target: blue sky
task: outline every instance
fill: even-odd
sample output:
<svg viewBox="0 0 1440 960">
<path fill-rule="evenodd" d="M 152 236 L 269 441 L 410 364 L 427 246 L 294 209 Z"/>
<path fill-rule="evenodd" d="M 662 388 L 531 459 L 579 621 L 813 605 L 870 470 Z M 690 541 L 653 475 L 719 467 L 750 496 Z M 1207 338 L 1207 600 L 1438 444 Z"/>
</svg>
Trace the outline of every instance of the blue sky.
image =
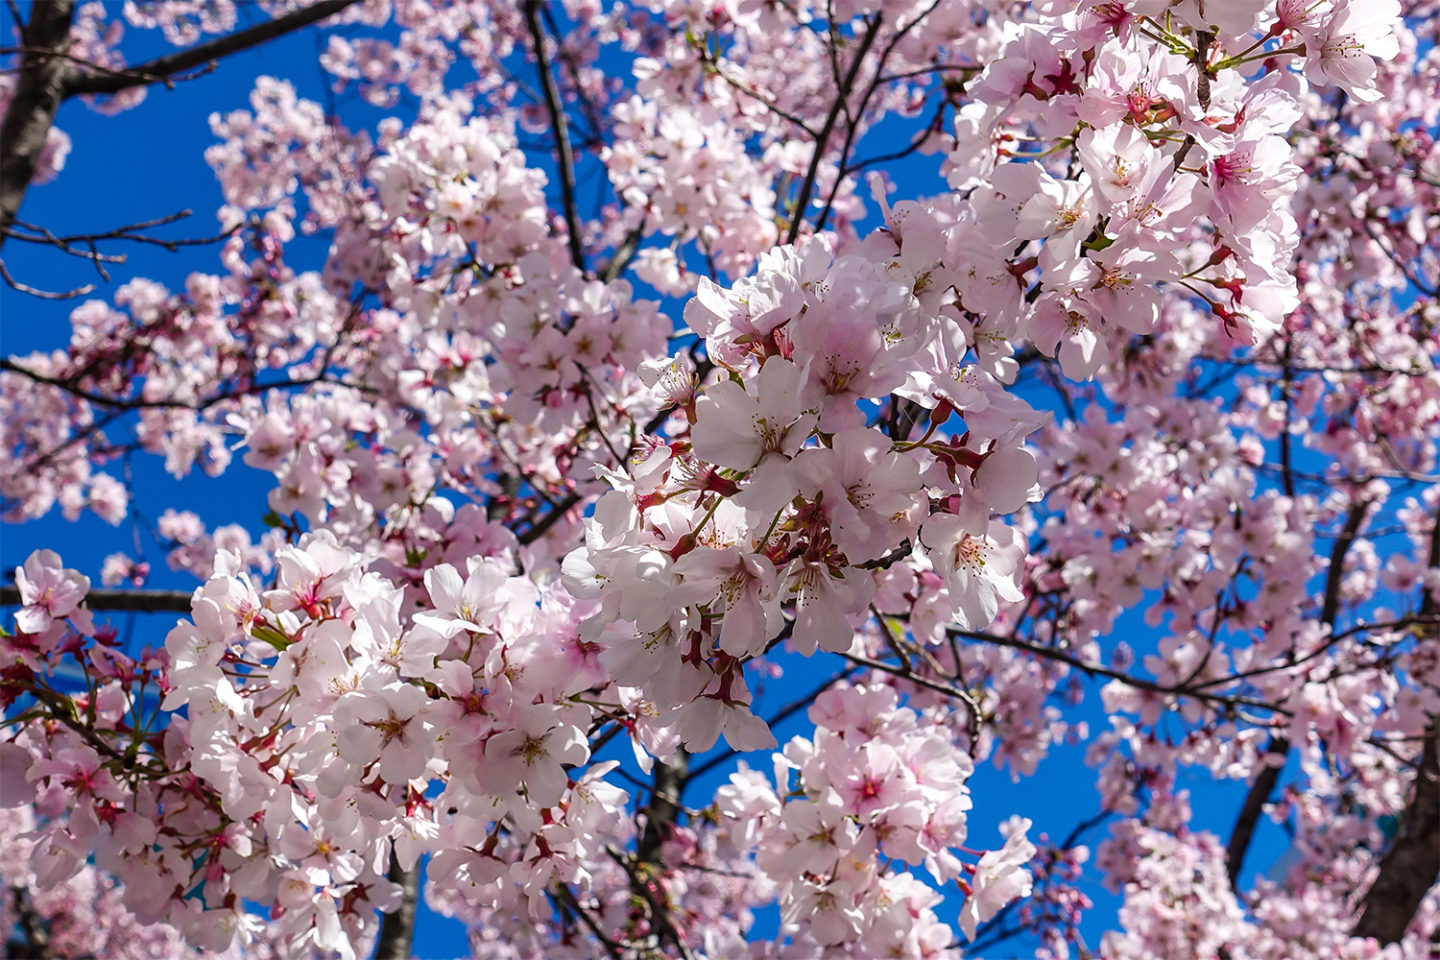
<svg viewBox="0 0 1440 960">
<path fill-rule="evenodd" d="M 214 216 L 223 199 L 202 151 L 213 142 L 208 115 L 246 107 L 255 76 L 270 74 L 291 80 L 302 97 L 323 101 L 314 36 L 303 32 L 226 60 L 214 74 L 180 84 L 173 91 L 153 87 L 143 105 L 114 117 L 103 116 L 72 100 L 61 109 L 57 122 L 74 143 L 65 168 L 53 183 L 31 187 L 19 216 L 62 234 L 110 228 L 190 209 L 195 213 L 188 221 L 156 229 L 159 235 L 176 238 L 213 235 L 221 226 Z M 986 765 L 974 777 L 973 847 L 999 844 L 997 824 L 1014 812 L 1034 819 L 1038 828 L 1058 838 L 1098 810 L 1093 771 L 1083 766 L 1078 749 L 1060 750 L 1044 762 L 1038 777 L 1017 783 Z M 238 521 L 258 537 L 272 479 L 237 462 L 220 479 L 196 475 L 179 482 L 168 476 L 157 458 L 141 455 L 132 462 L 138 517 L 152 522 L 165 507 L 194 510 L 211 526 Z M 138 536 L 156 571 L 151 586 L 189 589 L 194 579 L 164 569 L 163 551 L 130 521 L 111 527 L 87 512 L 77 523 L 66 522 L 57 511 L 35 522 L 0 527 L 0 564 L 10 571 L 35 548 L 52 547 L 98 583 L 101 559 L 115 551 L 134 553 Z M 43 302 L 4 288 L 0 348 L 7 356 L 60 347 L 68 338 L 68 314 L 78 302 Z M 108 298 L 126 277 L 143 276 L 177 289 L 191 270 L 217 271 L 216 247 L 190 248 L 174 254 L 156 247 L 132 244 L 111 248 L 128 254 L 129 262 L 115 269 L 116 283 L 102 286 L 94 296 Z M 43 288 L 64 289 L 98 279 L 83 261 L 11 240 L 4 249 L 6 265 L 17 278 Z M 757 713 L 765 716 L 840 667 L 838 658 L 821 656 L 810 660 L 782 654 L 783 679 L 766 684 Z M 1210 785 L 1208 779 L 1194 783 L 1195 826 L 1227 835 L 1245 791 L 1244 784 Z M 421 957 L 453 956 L 466 950 L 460 925 L 424 911 L 415 948 Z M 891 176 L 907 184 L 906 196 L 941 186 L 935 175 L 936 158 L 918 157 Z M 1247 874 L 1270 865 L 1285 847 L 1282 834 L 1266 823 L 1249 858 Z M 1112 922 L 1117 901 L 1095 886 L 1089 891 L 1098 904 L 1085 930 L 1092 949 Z M 159 644 L 174 616 L 134 617 L 135 641 Z M 319 268 L 324 245 L 311 240 L 293 247 L 288 259 L 298 268 Z M 693 784 L 686 798 L 699 807 L 727 774 L 726 767 Z M 1118 625 L 1137 649 L 1148 630 L 1136 615 Z M 1100 730 L 1106 722 L 1093 697 L 1075 715 Z M 781 742 L 807 728 L 802 714 L 775 730 Z M 152 37 L 143 37 L 135 60 L 166 49 Z M 1018 944 L 989 955 L 1000 958 L 1024 954 Z M 0 12 L 0 28 L 9 33 L 9 14 Z M 371 122 L 381 114 L 364 107 L 360 114 Z M 759 931 L 773 930 L 774 916 L 766 916 Z M 751 765 L 768 766 L 762 757 Z"/>
</svg>

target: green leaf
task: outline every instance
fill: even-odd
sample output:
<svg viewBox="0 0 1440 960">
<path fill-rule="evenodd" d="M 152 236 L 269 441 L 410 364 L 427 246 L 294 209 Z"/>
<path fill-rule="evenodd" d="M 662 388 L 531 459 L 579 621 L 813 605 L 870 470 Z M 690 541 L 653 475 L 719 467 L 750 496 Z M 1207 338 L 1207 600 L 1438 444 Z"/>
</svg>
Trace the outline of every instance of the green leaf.
<svg viewBox="0 0 1440 960">
<path fill-rule="evenodd" d="M 1115 242 L 1113 238 L 1108 237 L 1103 234 L 1099 234 L 1093 239 L 1088 241 L 1085 245 L 1087 249 L 1094 251 L 1104 250 Z"/>
<path fill-rule="evenodd" d="M 276 628 L 266 624 L 256 624 L 251 631 L 252 636 L 269 644 L 279 651 L 286 649 L 294 641 L 285 634 Z"/>
</svg>

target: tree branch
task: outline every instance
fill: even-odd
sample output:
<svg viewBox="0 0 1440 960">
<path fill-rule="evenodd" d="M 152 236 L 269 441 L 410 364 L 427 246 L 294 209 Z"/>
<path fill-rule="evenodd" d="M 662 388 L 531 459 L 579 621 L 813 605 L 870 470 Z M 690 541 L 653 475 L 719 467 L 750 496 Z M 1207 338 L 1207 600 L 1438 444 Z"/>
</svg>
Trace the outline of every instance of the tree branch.
<svg viewBox="0 0 1440 960">
<path fill-rule="evenodd" d="M 536 521 L 522 533 L 517 535 L 518 541 L 523 545 L 531 544 L 539 539 L 564 516 L 565 516 L 584 499 L 580 495 L 572 493 L 559 503 L 554 506 L 545 516 Z"/>
<path fill-rule="evenodd" d="M 1380 863 L 1379 873 L 1360 905 L 1360 915 L 1354 930 L 1356 936 L 1376 938 L 1382 945 L 1400 941 L 1427 892 L 1440 875 L 1440 720 L 1432 716 L 1426 728 L 1420 764 L 1415 776 L 1415 792 L 1403 815 L 1398 833 Z M 1430 538 L 1428 564 L 1433 569 L 1440 568 L 1440 511 L 1436 512 Z M 1440 611 L 1433 594 L 1422 585 L 1421 615 L 1433 615 Z"/>
<path fill-rule="evenodd" d="M 51 53 L 63 52 L 68 43 L 74 4 L 73 0 L 52 0 L 34 4 L 30 21 L 20 29 L 24 48 L 12 99 L 0 125 L 0 247 L 14 221 L 34 173 L 59 107 L 67 95 L 66 82 L 72 68 L 67 60 Z"/>
<path fill-rule="evenodd" d="M 85 284 L 67 291 L 47 291 L 19 281 L 10 273 L 3 260 L 0 260 L 0 277 L 6 285 L 19 292 L 45 300 L 61 300 L 72 299 L 89 294 L 95 290 L 95 284 Z M 10 234 L 6 232 L 0 232 L 0 239 Z"/>
<path fill-rule="evenodd" d="M 871 99 L 879 87 L 886 62 L 901 40 L 930 15 L 940 4 L 942 0 L 933 0 L 926 8 L 893 34 L 877 59 L 875 74 L 863 95 L 854 116 L 849 110 L 848 95 L 844 101 L 847 122 L 844 140 L 837 166 L 837 173 L 821 213 L 815 223 L 815 231 L 823 230 L 845 178 L 850 152 Z M 945 104 L 942 100 L 941 113 Z"/>
<path fill-rule="evenodd" d="M 71 73 L 64 86 L 64 96 L 114 94 L 130 88 L 163 82 L 187 71 L 205 67 L 226 56 L 245 50 L 330 17 L 355 4 L 359 0 L 322 0 L 312 5 L 247 29 L 230 34 L 188 49 L 154 59 L 121 72 Z"/>
<path fill-rule="evenodd" d="M 86 594 L 85 602 L 89 609 L 143 612 L 178 612 L 188 614 L 191 610 L 192 593 L 183 591 L 145 590 L 93 590 Z M 23 602 L 18 587 L 0 585 L 0 606 L 21 606 Z"/>
<path fill-rule="evenodd" d="M 654 766 L 651 800 L 646 810 L 646 825 L 637 845 L 636 859 L 639 863 L 661 864 L 660 848 L 667 836 L 668 828 L 675 823 L 680 808 L 674 800 L 680 796 L 685 784 L 689 760 L 689 754 L 681 747 L 673 763 L 668 764 L 657 761 Z"/>
<path fill-rule="evenodd" d="M 1277 783 L 1290 747 L 1289 739 L 1282 736 L 1273 736 L 1266 748 L 1265 755 L 1281 758 L 1278 763 L 1267 761 L 1251 785 L 1244 800 L 1227 846 L 1227 875 L 1232 888 L 1239 892 L 1238 885 L 1241 870 L 1260 817 Z"/>
<path fill-rule="evenodd" d="M 819 166 L 823 158 L 827 143 L 842 109 L 848 109 L 848 98 L 853 89 L 861 66 L 877 34 L 883 19 L 883 15 L 878 13 L 869 23 L 847 72 L 837 91 L 836 99 L 830 110 L 815 142 L 813 154 L 797 198 L 796 204 L 785 240 L 786 244 L 793 244 L 797 238 L 811 199 Z"/>
<path fill-rule="evenodd" d="M 1353 934 L 1358 937 L 1373 937 L 1383 945 L 1398 942 L 1418 910 L 1424 897 L 1440 876 L 1440 745 L 1440 723 L 1433 718 L 1427 728 L 1420 766 L 1416 773 L 1414 794 L 1402 817 L 1400 829 L 1380 863 L 1379 873 L 1360 905 L 1360 915 Z"/>
<path fill-rule="evenodd" d="M 407 871 L 401 868 L 398 859 L 392 851 L 388 879 L 402 887 L 402 899 L 396 911 L 384 916 L 375 951 L 375 960 L 410 960 L 412 949 L 420 882 L 420 868 L 418 862 L 414 869 Z"/>
<path fill-rule="evenodd" d="M 79 387 L 77 382 L 85 378 L 84 373 L 62 378 L 52 377 L 28 369 L 7 359 L 0 358 L 0 372 L 12 373 L 65 391 L 78 398 L 94 405 L 119 410 L 162 409 L 184 409 L 199 412 L 226 401 L 246 396 L 262 394 L 274 390 L 325 383 L 357 390 L 362 393 L 374 393 L 372 388 L 357 386 L 326 376 L 323 371 L 329 360 L 322 367 L 322 372 L 314 376 L 271 383 L 253 383 L 245 387 L 215 395 L 199 401 L 126 399 L 107 396 Z"/>
<path fill-rule="evenodd" d="M 608 283 L 616 279 L 630 263 L 639 248 L 639 244 L 644 235 L 644 220 L 642 219 L 641 225 L 629 231 L 609 262 L 600 273 L 602 281 Z"/>
<path fill-rule="evenodd" d="M 1091 676 L 1104 676 L 1140 690 L 1169 696 L 1184 697 L 1231 706 L 1249 706 L 1284 714 L 1289 711 L 1270 703 L 1244 696 L 1206 692 L 1198 686 L 1167 685 L 1145 678 L 1132 675 L 1084 660 L 1063 650 L 1019 638 L 953 628 L 947 629 L 950 635 L 1019 650 L 1069 665 Z"/>
<path fill-rule="evenodd" d="M 578 900 L 568 886 L 559 882 L 555 889 L 555 896 L 563 905 L 574 913 L 606 950 L 606 954 L 614 960 L 622 960 L 624 955 L 621 946 L 605 934 L 596 921 Z"/>
<path fill-rule="evenodd" d="M 1265 753 L 1280 758 L 1279 762 L 1267 762 L 1252 783 L 1243 803 L 1227 846 L 1227 874 L 1232 888 L 1239 892 L 1238 883 L 1243 864 L 1260 817 L 1278 781 L 1291 745 L 1287 736 L 1272 736 Z M 1338 613 L 1345 558 L 1365 518 L 1371 502 L 1364 501 L 1351 505 L 1341 533 L 1332 547 L 1321 611 L 1321 621 L 1333 631 Z"/>
<path fill-rule="evenodd" d="M 218 59 L 255 46 L 334 15 L 359 0 L 325 0 L 270 21 L 122 71 L 104 70 L 82 71 L 67 54 L 74 0 L 48 0 L 34 4 L 30 22 L 22 28 L 22 56 L 14 96 L 0 126 L 0 247 L 10 232 L 61 103 L 75 95 L 113 94 L 131 88 L 170 81 L 187 70 L 214 64 Z"/>
<path fill-rule="evenodd" d="M 555 134 L 563 212 L 567 224 L 568 242 L 573 264 L 583 273 L 586 269 L 575 198 L 574 165 L 572 146 L 570 141 L 565 113 L 544 47 L 544 34 L 541 26 L 538 0 L 525 0 L 524 13 L 537 60 L 546 105 Z"/>
<path fill-rule="evenodd" d="M 670 918 L 667 904 L 660 900 L 663 892 L 650 876 L 651 867 L 639 861 L 634 862 L 624 854 L 613 848 L 606 848 L 610 856 L 626 873 L 630 880 L 631 888 L 638 900 L 649 907 L 649 919 L 654 933 L 659 940 L 669 939 L 679 952 L 682 960 L 694 960 L 693 954 Z"/>
</svg>

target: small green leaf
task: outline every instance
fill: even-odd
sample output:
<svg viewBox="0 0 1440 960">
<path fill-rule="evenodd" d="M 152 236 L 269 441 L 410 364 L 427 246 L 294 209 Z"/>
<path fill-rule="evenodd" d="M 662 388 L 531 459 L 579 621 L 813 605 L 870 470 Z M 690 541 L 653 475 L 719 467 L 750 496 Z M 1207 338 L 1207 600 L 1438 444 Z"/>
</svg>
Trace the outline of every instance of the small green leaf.
<svg viewBox="0 0 1440 960">
<path fill-rule="evenodd" d="M 250 630 L 254 637 L 273 646 L 278 651 L 283 651 L 294 641 L 276 628 L 266 624 L 257 624 Z"/>
<path fill-rule="evenodd" d="M 1093 251 L 1098 251 L 1103 250 L 1110 246 L 1115 242 L 1113 238 L 1101 234 L 1086 243 L 1086 247 Z"/>
</svg>

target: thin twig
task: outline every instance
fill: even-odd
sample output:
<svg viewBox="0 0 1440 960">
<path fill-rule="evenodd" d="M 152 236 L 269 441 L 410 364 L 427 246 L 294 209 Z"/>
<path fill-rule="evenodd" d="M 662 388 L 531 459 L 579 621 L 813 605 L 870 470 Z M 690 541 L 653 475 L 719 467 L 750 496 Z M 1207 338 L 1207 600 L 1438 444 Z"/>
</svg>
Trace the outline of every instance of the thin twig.
<svg viewBox="0 0 1440 960">
<path fill-rule="evenodd" d="M 793 244 L 797 238 L 809 205 L 819 167 L 824 155 L 828 140 L 842 110 L 848 110 L 848 99 L 866 55 L 873 43 L 883 20 L 883 14 L 877 13 L 873 20 L 869 21 L 853 59 L 837 92 L 836 98 L 816 139 L 811 160 L 797 196 L 796 204 L 785 240 L 786 244 Z"/>
<path fill-rule="evenodd" d="M 1059 649 L 1012 636 L 1004 636 L 964 630 L 952 627 L 949 632 L 964 638 L 1020 650 L 1067 664 L 1088 674 L 1103 676 L 1135 688 L 1167 696 L 1184 697 L 1231 706 L 1249 706 L 1289 716 L 1290 711 L 1271 703 L 1243 696 L 1211 693 L 1199 689 L 1163 684 L 1087 661 Z"/>
<path fill-rule="evenodd" d="M 327 376 L 323 372 L 312 377 L 269 383 L 257 383 L 238 389 L 224 392 L 200 401 L 126 399 L 106 396 L 80 387 L 75 381 L 80 378 L 56 378 L 30 370 L 8 359 L 0 358 L 0 372 L 10 372 L 65 391 L 78 398 L 98 406 L 122 410 L 159 409 L 185 409 L 199 412 L 226 401 L 270 391 L 325 383 L 354 389 L 363 393 L 373 392 L 373 388 L 356 385 Z"/>
<path fill-rule="evenodd" d="M 96 289 L 94 284 L 86 284 L 68 291 L 60 292 L 45 291 L 16 280 L 10 273 L 3 260 L 0 260 L 0 276 L 8 286 L 22 293 L 43 299 L 52 300 L 62 300 L 71 299 L 89 294 Z"/>
</svg>

